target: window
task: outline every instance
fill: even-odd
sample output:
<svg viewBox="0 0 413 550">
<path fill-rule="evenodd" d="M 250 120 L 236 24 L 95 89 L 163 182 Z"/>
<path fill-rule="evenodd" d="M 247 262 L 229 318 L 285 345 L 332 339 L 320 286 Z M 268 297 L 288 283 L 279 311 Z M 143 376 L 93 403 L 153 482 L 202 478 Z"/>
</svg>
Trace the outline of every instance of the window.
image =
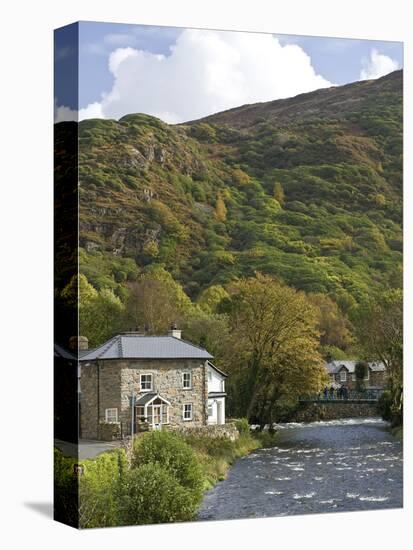
<svg viewBox="0 0 413 550">
<path fill-rule="evenodd" d="M 356 380 L 356 375 L 354 374 L 352 374 L 352 381 L 355 382 Z"/>
<path fill-rule="evenodd" d="M 142 406 L 136 406 L 135 410 L 136 414 L 136 420 L 139 422 L 144 422 L 145 420 L 145 414 L 144 407 Z"/>
<path fill-rule="evenodd" d="M 152 390 L 152 381 L 153 375 L 151 374 L 141 374 L 140 377 L 140 383 L 141 391 L 148 391 Z"/>
<path fill-rule="evenodd" d="M 185 372 L 182 374 L 182 378 L 183 388 L 186 389 L 191 389 L 192 385 L 192 377 L 191 372 Z"/>
<path fill-rule="evenodd" d="M 340 372 L 340 380 L 341 382 L 345 382 L 347 379 L 347 372 L 344 370 Z"/>
<path fill-rule="evenodd" d="M 107 408 L 105 411 L 105 419 L 106 423 L 117 423 L 118 421 L 118 409 L 116 408 Z"/>
<path fill-rule="evenodd" d="M 208 417 L 212 417 L 213 415 L 213 406 L 214 405 L 210 404 L 208 406 Z"/>
<path fill-rule="evenodd" d="M 186 421 L 192 420 L 192 403 L 188 403 L 183 405 L 183 420 Z"/>
<path fill-rule="evenodd" d="M 366 380 L 369 380 L 369 374 L 370 370 L 367 366 L 366 371 L 366 375 L 364 379 L 364 380 L 368 381 Z"/>
<path fill-rule="evenodd" d="M 168 405 L 164 404 L 162 406 L 162 423 L 164 424 L 168 424 L 169 422 L 169 409 Z"/>
</svg>

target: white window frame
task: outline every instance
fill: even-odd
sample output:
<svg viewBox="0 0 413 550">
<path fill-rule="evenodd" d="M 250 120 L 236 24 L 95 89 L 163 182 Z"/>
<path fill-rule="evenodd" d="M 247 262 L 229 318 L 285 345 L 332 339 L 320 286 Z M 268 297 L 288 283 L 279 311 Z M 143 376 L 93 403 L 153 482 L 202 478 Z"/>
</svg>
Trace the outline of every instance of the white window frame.
<svg viewBox="0 0 413 550">
<path fill-rule="evenodd" d="M 182 415 L 183 421 L 192 421 L 193 417 L 193 403 L 184 403 L 182 407 Z M 188 417 L 186 417 L 186 407 L 190 407 L 190 416 Z"/>
<path fill-rule="evenodd" d="M 366 377 L 363 379 L 366 381 L 368 381 L 370 377 L 370 370 L 368 366 L 366 370 L 367 374 Z"/>
<path fill-rule="evenodd" d="M 118 408 L 106 408 L 105 411 L 105 422 L 109 424 L 113 424 L 118 423 Z M 115 420 L 109 420 L 109 418 L 108 418 L 113 412 L 114 410 L 115 412 Z"/>
<path fill-rule="evenodd" d="M 341 372 L 340 370 L 340 382 L 346 382 L 347 380 L 347 372 L 346 370 L 342 370 Z"/>
<path fill-rule="evenodd" d="M 354 372 L 352 375 L 352 381 L 355 382 L 356 380 L 356 375 Z"/>
<path fill-rule="evenodd" d="M 209 403 L 211 404 L 208 404 L 208 418 L 212 418 L 214 415 L 214 410 L 213 403 Z"/>
<path fill-rule="evenodd" d="M 186 371 L 182 373 L 182 386 L 184 390 L 192 389 L 192 372 L 188 371 Z M 189 385 L 185 385 L 185 376 L 188 375 L 189 375 Z"/>
<path fill-rule="evenodd" d="M 140 390 L 142 393 L 146 392 L 153 391 L 153 373 L 141 373 L 140 376 Z M 144 376 L 149 376 L 150 378 L 150 388 L 145 388 L 143 387 L 142 378 Z"/>
</svg>

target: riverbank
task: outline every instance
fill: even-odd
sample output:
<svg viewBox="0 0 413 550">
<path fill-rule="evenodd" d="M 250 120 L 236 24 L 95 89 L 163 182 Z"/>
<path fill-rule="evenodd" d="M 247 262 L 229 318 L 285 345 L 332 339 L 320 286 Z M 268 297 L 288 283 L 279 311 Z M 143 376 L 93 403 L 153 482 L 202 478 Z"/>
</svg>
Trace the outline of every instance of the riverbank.
<svg viewBox="0 0 413 550">
<path fill-rule="evenodd" d="M 403 426 L 398 426 L 391 429 L 391 433 L 392 433 L 394 437 L 400 441 L 403 441 Z"/>
<path fill-rule="evenodd" d="M 251 452 L 274 443 L 276 435 L 265 433 L 252 434 L 246 420 L 236 420 L 235 424 L 239 435 L 234 440 L 224 437 L 215 438 L 207 435 L 184 435 L 165 430 L 145 433 L 135 439 L 131 448 L 125 450 L 120 448 L 101 453 L 93 459 L 80 460 L 66 456 L 56 448 L 55 453 L 55 518 L 74 527 L 87 528 L 162 523 L 178 521 L 189 521 L 194 519 L 203 500 L 205 492 L 224 479 L 236 459 L 247 456 Z"/>
<path fill-rule="evenodd" d="M 204 491 L 210 489 L 218 482 L 224 480 L 231 466 L 235 460 L 246 456 L 257 449 L 270 446 L 276 443 L 277 434 L 266 432 L 251 432 L 247 421 L 243 419 L 235 422 L 240 436 L 234 442 L 224 438 L 214 439 L 209 437 L 187 436 L 184 438 L 194 451 L 201 466 L 205 479 Z"/>
</svg>

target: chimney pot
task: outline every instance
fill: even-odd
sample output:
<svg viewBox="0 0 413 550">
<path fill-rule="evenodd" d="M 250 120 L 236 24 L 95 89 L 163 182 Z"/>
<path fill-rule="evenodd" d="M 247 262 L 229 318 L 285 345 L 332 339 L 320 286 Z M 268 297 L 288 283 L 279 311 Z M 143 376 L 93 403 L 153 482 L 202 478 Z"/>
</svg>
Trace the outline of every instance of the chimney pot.
<svg viewBox="0 0 413 550">
<path fill-rule="evenodd" d="M 181 330 L 177 328 L 177 324 L 176 323 L 172 323 L 171 326 L 171 328 L 168 334 L 168 335 L 176 338 L 181 339 L 182 335 L 182 331 Z"/>
<path fill-rule="evenodd" d="M 84 336 L 74 336 L 70 337 L 69 342 L 69 349 L 74 350 L 87 350 L 88 348 L 88 338 Z"/>
</svg>

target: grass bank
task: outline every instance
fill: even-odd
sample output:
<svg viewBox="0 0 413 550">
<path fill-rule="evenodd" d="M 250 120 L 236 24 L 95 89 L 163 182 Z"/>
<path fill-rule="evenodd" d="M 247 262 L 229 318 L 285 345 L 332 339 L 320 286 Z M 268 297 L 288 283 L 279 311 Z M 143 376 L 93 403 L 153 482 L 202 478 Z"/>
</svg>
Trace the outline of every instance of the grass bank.
<svg viewBox="0 0 413 550">
<path fill-rule="evenodd" d="M 391 432 L 394 437 L 401 441 L 403 441 L 403 426 L 398 426 L 391 429 Z"/>
<path fill-rule="evenodd" d="M 186 436 L 184 439 L 194 450 L 204 475 L 204 489 L 207 490 L 211 488 L 218 482 L 225 478 L 230 467 L 236 459 L 247 455 L 258 448 L 270 446 L 275 443 L 276 438 L 276 434 L 271 434 L 267 432 L 251 433 L 247 423 L 246 428 L 241 426 L 237 426 L 240 433 L 239 437 L 234 442 L 227 439 L 215 439 L 208 437 L 202 437 Z"/>
</svg>

